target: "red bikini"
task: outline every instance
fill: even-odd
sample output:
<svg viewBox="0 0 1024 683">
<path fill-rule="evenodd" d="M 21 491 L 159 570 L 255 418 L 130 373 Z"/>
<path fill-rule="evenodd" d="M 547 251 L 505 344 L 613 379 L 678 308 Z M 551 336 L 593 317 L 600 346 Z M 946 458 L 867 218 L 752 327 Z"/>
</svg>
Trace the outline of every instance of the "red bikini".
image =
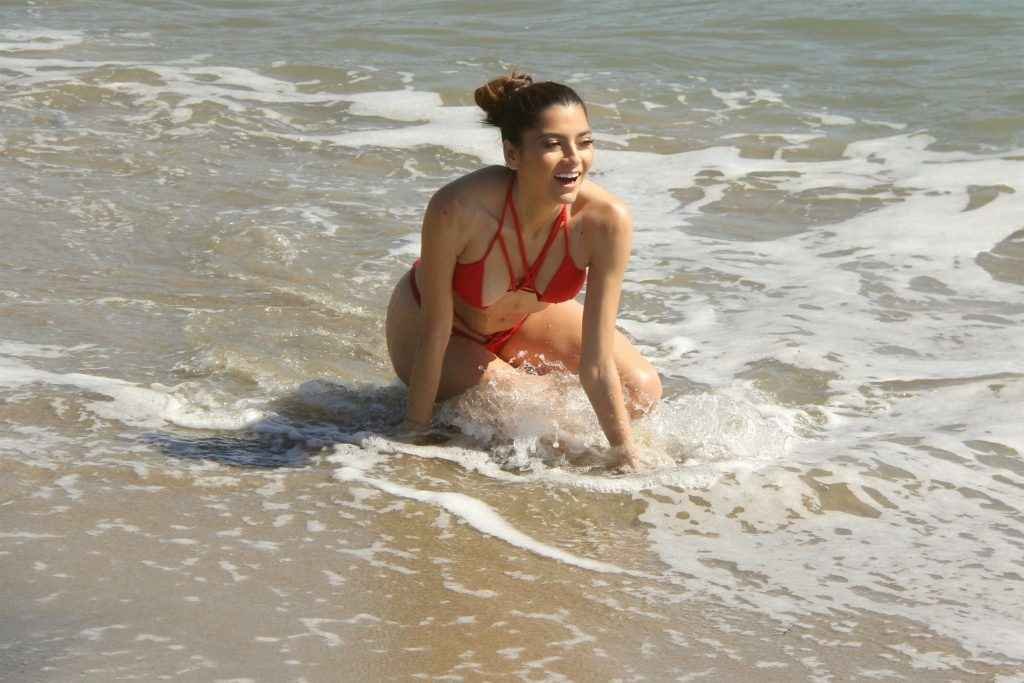
<svg viewBox="0 0 1024 683">
<path fill-rule="evenodd" d="M 535 293 L 538 301 L 549 303 L 560 303 L 573 298 L 581 291 L 586 280 L 587 271 L 576 266 L 570 256 L 567 221 L 567 207 L 563 206 L 553 223 L 546 241 L 532 266 L 527 261 L 525 244 L 519 219 L 512 198 L 514 176 L 510 181 L 497 230 L 481 259 L 471 263 L 457 263 L 453 274 L 452 285 L 453 291 L 469 306 L 483 310 L 489 307 L 482 304 L 485 263 L 496 241 L 500 246 L 509 272 L 509 286 L 506 292 L 523 291 Z M 471 335 L 457 328 L 453 328 L 452 333 L 478 342 L 493 353 L 497 354 L 526 321 L 527 315 L 511 328 L 486 335 L 475 332 L 456 314 L 460 323 L 476 336 Z M 535 279 L 559 231 L 564 235 L 565 252 L 562 261 L 543 292 L 537 291 Z M 514 280 L 512 262 L 502 234 L 505 217 L 510 210 L 512 215 L 525 275 L 517 284 Z M 410 280 L 414 297 L 419 305 L 421 299 L 414 275 L 418 261 L 413 265 Z"/>
</svg>

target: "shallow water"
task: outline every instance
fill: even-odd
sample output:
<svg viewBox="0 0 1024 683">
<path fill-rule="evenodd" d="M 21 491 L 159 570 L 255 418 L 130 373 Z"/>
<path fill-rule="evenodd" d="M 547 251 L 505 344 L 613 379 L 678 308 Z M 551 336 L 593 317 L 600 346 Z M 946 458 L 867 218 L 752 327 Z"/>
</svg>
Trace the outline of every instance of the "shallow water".
<svg viewBox="0 0 1024 683">
<path fill-rule="evenodd" d="M 1008 3 L 905 3 L 894 9 L 792 1 L 766 9 L 667 4 L 637 13 L 634 3 L 492 6 L 462 4 L 160 3 L 0 6 L 0 662 L 0 677 L 14 680 L 448 678 L 862 680 L 1013 680 L 1024 659 L 1022 520 L 1024 365 L 1024 156 L 1020 36 L 1024 13 Z M 393 285 L 418 253 L 417 225 L 429 194 L 455 176 L 499 159 L 497 140 L 470 106 L 472 88 L 512 64 L 577 86 L 588 101 L 599 142 L 596 178 L 632 205 L 637 233 L 619 321 L 664 376 L 666 400 L 635 428 L 652 467 L 638 476 L 614 477 L 601 467 L 602 434 L 574 378 L 531 378 L 518 387 L 483 387 L 444 407 L 437 434 L 420 444 L 397 443 L 387 436 L 404 409 L 383 345 L 383 310 Z"/>
</svg>

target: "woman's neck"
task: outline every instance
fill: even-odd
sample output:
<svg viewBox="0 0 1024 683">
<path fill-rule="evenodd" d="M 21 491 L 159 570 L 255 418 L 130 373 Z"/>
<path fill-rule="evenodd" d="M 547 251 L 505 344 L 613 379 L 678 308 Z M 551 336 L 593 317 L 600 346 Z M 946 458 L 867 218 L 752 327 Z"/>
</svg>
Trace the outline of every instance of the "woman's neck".
<svg viewBox="0 0 1024 683">
<path fill-rule="evenodd" d="M 563 204 L 548 197 L 531 194 L 517 178 L 513 188 L 513 199 L 523 234 L 525 238 L 532 238 L 542 234 L 546 235 L 555 219 L 562 210 Z"/>
</svg>

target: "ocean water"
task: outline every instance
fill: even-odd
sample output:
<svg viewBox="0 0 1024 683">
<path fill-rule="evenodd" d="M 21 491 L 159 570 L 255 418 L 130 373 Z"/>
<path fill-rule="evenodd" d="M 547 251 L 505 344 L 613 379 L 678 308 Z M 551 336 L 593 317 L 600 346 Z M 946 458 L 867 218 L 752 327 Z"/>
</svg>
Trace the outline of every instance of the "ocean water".
<svg viewBox="0 0 1024 683">
<path fill-rule="evenodd" d="M 0 3 L 0 680 L 736 680 L 1019 680 L 1024 664 L 1024 71 L 1024 7 L 1010 2 L 581 3 L 143 1 Z M 612 476 L 601 465 L 602 434 L 574 377 L 524 377 L 520 386 L 481 387 L 441 407 L 436 434 L 413 445 L 389 436 L 405 405 L 385 352 L 382 316 L 393 286 L 418 253 L 418 223 L 431 192 L 459 175 L 500 159 L 498 139 L 471 105 L 473 88 L 512 66 L 574 85 L 589 103 L 599 146 L 594 178 L 630 203 L 637 228 L 619 322 L 663 375 L 665 400 L 634 427 L 650 467 L 636 476 Z"/>
</svg>

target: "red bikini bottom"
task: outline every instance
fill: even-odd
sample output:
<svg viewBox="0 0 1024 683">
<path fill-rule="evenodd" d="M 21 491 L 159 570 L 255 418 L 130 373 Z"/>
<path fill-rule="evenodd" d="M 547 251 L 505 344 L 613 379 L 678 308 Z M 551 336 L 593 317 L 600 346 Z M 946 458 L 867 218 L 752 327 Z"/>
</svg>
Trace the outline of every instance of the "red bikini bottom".
<svg viewBox="0 0 1024 683">
<path fill-rule="evenodd" d="M 530 315 L 526 316 L 512 327 L 486 335 L 472 331 L 456 312 L 455 317 L 468 331 L 453 327 L 451 334 L 469 339 L 479 344 L 492 353 L 499 356 L 502 349 L 519 330 Z M 418 305 L 421 303 L 421 296 L 416 282 L 414 265 L 409 274 L 409 279 L 414 298 Z"/>
</svg>

